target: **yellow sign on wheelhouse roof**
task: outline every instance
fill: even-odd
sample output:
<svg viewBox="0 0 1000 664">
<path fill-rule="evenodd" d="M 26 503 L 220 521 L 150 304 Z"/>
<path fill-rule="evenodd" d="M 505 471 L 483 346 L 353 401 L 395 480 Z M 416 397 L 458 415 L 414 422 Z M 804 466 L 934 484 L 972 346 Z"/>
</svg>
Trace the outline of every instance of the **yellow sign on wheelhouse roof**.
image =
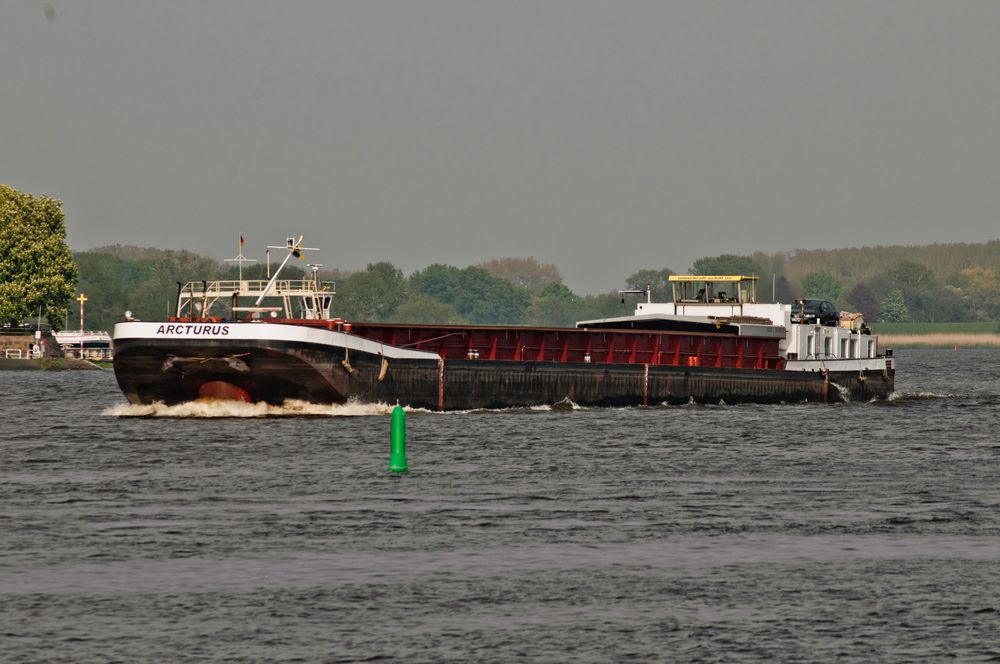
<svg viewBox="0 0 1000 664">
<path fill-rule="evenodd" d="M 668 281 L 673 282 L 697 282 L 714 281 L 731 282 L 747 280 L 755 281 L 759 278 L 757 276 L 725 275 L 668 275 Z"/>
</svg>

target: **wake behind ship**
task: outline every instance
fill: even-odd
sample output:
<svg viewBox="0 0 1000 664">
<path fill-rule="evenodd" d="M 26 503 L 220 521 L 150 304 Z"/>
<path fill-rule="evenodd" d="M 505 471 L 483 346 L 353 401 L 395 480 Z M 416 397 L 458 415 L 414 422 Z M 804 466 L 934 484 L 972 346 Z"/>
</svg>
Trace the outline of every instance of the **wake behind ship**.
<svg viewBox="0 0 1000 664">
<path fill-rule="evenodd" d="M 175 315 L 159 322 L 128 320 L 115 324 L 114 337 L 116 378 L 127 399 L 133 404 L 175 404 L 208 397 L 279 405 L 290 399 L 331 405 L 348 401 L 394 403 L 435 410 L 520 407 L 571 401 L 584 406 L 639 406 L 665 404 L 868 400 L 885 398 L 893 391 L 894 373 L 891 351 L 884 351 L 857 315 L 831 319 L 809 313 L 804 304 L 757 303 L 754 275 L 672 276 L 672 302 L 652 303 L 649 288 L 632 316 L 579 322 L 575 328 L 431 325 L 349 322 L 331 315 L 334 294 L 313 269 L 310 279 L 282 280 L 279 276 L 291 257 L 307 249 L 291 237 L 286 242 L 287 255 L 270 280 L 201 281 L 179 286 Z"/>
</svg>

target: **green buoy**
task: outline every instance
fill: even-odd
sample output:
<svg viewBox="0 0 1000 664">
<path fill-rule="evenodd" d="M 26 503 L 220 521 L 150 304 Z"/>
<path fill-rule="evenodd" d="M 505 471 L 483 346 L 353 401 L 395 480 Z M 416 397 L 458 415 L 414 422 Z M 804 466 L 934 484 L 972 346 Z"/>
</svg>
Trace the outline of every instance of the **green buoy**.
<svg viewBox="0 0 1000 664">
<path fill-rule="evenodd" d="M 405 414 L 403 408 L 397 404 L 392 410 L 390 424 L 390 454 L 388 470 L 394 473 L 404 473 L 408 471 L 405 448 Z"/>
</svg>

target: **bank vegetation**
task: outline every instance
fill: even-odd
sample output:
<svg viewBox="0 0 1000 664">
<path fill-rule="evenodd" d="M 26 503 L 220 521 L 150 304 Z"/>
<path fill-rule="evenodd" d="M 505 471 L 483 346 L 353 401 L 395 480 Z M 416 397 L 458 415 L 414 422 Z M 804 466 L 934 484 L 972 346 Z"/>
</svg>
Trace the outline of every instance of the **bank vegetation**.
<svg viewBox="0 0 1000 664">
<path fill-rule="evenodd" d="M 758 299 L 790 302 L 803 297 L 833 300 L 841 309 L 861 312 L 872 324 L 976 323 L 984 327 L 976 333 L 995 333 L 1000 314 L 1000 240 L 986 243 L 872 247 L 829 250 L 799 250 L 783 253 L 725 254 L 700 258 L 678 271 L 669 266 L 636 267 L 607 293 L 577 294 L 565 284 L 557 266 L 529 257 L 501 258 L 469 266 L 433 264 L 407 275 L 390 262 L 373 263 L 358 271 L 345 268 L 325 269 L 320 276 L 336 290 L 335 314 L 349 320 L 436 323 L 513 324 L 554 326 L 571 325 L 577 320 L 631 314 L 637 296 L 622 297 L 617 290 L 652 288 L 654 300 L 670 297 L 668 277 L 676 272 L 694 274 L 753 274 L 759 276 Z M 80 273 L 76 291 L 86 292 L 88 317 L 94 327 L 108 328 L 128 310 L 149 320 L 172 314 L 178 281 L 236 278 L 237 266 L 188 251 L 115 245 L 73 254 Z M 261 262 L 244 268 L 244 278 L 266 278 L 267 267 Z M 297 263 L 285 269 L 287 278 L 302 278 L 306 265 Z M 930 330 L 904 332 L 884 329 L 882 335 L 930 334 Z"/>
</svg>

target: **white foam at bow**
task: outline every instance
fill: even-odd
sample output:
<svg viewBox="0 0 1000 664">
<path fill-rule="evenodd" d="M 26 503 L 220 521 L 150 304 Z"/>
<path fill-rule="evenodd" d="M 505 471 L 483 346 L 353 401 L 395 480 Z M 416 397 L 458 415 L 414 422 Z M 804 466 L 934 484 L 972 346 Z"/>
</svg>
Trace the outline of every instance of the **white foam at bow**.
<svg viewBox="0 0 1000 664">
<path fill-rule="evenodd" d="M 261 402 L 255 403 L 247 403 L 238 401 L 203 399 L 170 406 L 159 402 L 149 405 L 120 404 L 103 410 L 102 415 L 117 417 L 235 418 L 307 416 L 344 417 L 386 415 L 390 414 L 393 407 L 384 403 L 361 403 L 354 401 L 349 401 L 343 404 L 325 405 L 290 399 L 280 406 L 276 406 Z M 423 409 L 403 408 L 407 412 L 430 412 Z"/>
</svg>

